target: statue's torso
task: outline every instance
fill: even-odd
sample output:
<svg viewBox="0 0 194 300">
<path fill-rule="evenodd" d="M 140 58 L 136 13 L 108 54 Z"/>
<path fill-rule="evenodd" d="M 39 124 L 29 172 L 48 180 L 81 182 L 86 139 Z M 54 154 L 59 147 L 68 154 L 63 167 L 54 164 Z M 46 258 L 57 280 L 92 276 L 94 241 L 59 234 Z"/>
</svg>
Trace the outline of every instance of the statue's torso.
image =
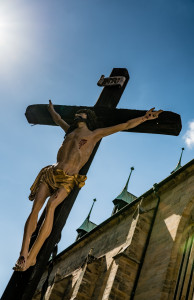
<svg viewBox="0 0 194 300">
<path fill-rule="evenodd" d="M 88 130 L 75 129 L 75 130 L 66 136 L 58 152 L 57 157 L 57 163 L 55 167 L 59 169 L 63 169 L 67 174 L 71 175 L 79 173 L 80 170 L 85 164 L 88 160 L 95 146 L 97 141 L 95 138 L 95 136 L 92 131 Z"/>
</svg>

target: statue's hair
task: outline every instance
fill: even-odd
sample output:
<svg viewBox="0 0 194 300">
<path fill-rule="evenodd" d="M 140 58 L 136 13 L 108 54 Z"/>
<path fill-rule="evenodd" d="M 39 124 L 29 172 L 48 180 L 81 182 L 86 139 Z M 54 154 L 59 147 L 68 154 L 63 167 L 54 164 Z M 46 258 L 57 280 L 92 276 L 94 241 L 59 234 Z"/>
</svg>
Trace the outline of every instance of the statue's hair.
<svg viewBox="0 0 194 300">
<path fill-rule="evenodd" d="M 93 111 L 89 109 L 81 109 L 76 112 L 77 113 L 85 113 L 87 116 L 87 123 L 86 121 L 88 128 L 89 129 L 92 131 L 95 130 L 98 126 L 97 117 L 94 111 Z"/>
<path fill-rule="evenodd" d="M 97 117 L 94 111 L 93 111 L 89 109 L 81 109 L 77 111 L 76 114 L 83 113 L 85 113 L 87 115 L 87 119 L 85 121 L 89 130 L 93 131 L 94 130 L 97 128 L 98 128 L 98 124 Z M 68 134 L 77 128 L 77 124 L 73 124 L 75 123 L 71 124 L 69 128 L 66 133 L 66 135 Z"/>
</svg>

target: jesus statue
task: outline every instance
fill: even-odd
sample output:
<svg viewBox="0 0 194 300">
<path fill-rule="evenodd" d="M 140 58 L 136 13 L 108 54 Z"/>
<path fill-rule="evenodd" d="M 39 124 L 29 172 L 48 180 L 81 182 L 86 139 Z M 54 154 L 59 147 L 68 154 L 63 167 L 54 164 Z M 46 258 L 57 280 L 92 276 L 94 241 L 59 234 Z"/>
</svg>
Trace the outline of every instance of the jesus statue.
<svg viewBox="0 0 194 300">
<path fill-rule="evenodd" d="M 67 124 L 55 110 L 50 99 L 49 102 L 48 109 L 55 123 L 61 127 L 66 133 L 64 140 L 58 152 L 56 164 L 45 167 L 40 171 L 31 188 L 31 193 L 28 199 L 33 200 L 32 210 L 25 224 L 23 240 L 20 255 L 15 265 L 14 270 L 17 271 L 24 271 L 36 264 L 36 258 L 42 246 L 52 231 L 55 208 L 67 197 L 76 184 L 80 188 L 84 186 L 87 176 L 79 174 L 79 172 L 89 159 L 92 152 L 96 144 L 104 137 L 120 131 L 127 130 L 135 127 L 144 122 L 158 118 L 159 114 L 163 112 L 162 110 L 156 111 L 153 108 L 146 112 L 144 116 L 132 119 L 124 123 L 105 128 L 98 128 L 97 118 L 94 111 L 87 109 L 77 111 L 72 125 Z M 34 243 L 29 252 L 29 246 L 32 235 L 36 228 L 38 219 L 38 215 L 48 196 L 49 198 L 46 207 L 46 212 L 44 220 Z"/>
</svg>

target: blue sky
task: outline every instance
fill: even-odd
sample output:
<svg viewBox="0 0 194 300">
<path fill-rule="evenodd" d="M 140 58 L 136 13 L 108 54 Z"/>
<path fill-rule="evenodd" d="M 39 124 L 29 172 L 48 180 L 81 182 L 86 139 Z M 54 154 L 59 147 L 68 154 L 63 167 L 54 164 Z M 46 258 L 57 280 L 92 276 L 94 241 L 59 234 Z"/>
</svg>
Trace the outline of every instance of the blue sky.
<svg viewBox="0 0 194 300">
<path fill-rule="evenodd" d="M 173 111 L 181 115 L 183 128 L 179 137 L 157 135 L 126 133 L 118 133 L 103 140 L 88 174 L 87 183 L 79 195 L 63 231 L 59 251 L 63 250 L 76 239 L 76 231 L 87 215 L 92 203 L 93 198 L 97 198 L 91 217 L 92 222 L 99 224 L 110 216 L 113 208 L 112 200 L 120 193 L 126 182 L 131 166 L 135 167 L 129 186 L 129 191 L 139 196 L 152 187 L 155 182 L 159 182 L 169 175 L 176 165 L 180 156 L 181 148 L 185 147 L 182 162 L 184 164 L 193 159 L 194 137 L 194 15 L 194 1 L 190 0 L 126 0 L 117 1 L 87 0 L 56 1 L 44 0 L 25 1 L 19 0 L 0 0 L 0 93 L 1 115 L 0 119 L 1 131 L 1 169 L 0 180 L 1 188 L 0 233 L 1 239 L 0 262 L 1 267 L 0 278 L 2 293 L 12 273 L 12 268 L 19 255 L 25 221 L 31 209 L 31 203 L 28 199 L 29 189 L 35 177 L 41 168 L 56 161 L 56 154 L 65 134 L 59 127 L 39 126 L 30 126 L 24 115 L 27 105 L 42 103 L 46 104 L 50 98 L 54 104 L 77 105 L 94 105 L 101 91 L 96 83 L 102 74 L 108 76 L 113 67 L 124 67 L 128 69 L 131 78 L 119 104 L 118 108 L 148 109 L 154 106 L 158 109 Z"/>
</svg>

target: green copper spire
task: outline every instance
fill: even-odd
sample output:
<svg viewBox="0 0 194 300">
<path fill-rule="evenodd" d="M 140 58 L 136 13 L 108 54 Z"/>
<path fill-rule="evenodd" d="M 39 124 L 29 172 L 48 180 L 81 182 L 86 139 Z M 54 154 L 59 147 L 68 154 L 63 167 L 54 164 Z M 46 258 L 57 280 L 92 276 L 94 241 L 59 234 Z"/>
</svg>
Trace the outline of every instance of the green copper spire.
<svg viewBox="0 0 194 300">
<path fill-rule="evenodd" d="M 133 169 L 134 171 L 134 167 L 131 167 L 131 169 L 128 179 L 124 188 L 125 189 L 126 189 L 127 191 L 129 182 Z"/>
<path fill-rule="evenodd" d="M 93 198 L 93 203 L 88 215 L 87 218 L 89 220 L 93 207 L 95 202 L 96 202 L 96 197 L 94 200 Z"/>
<path fill-rule="evenodd" d="M 93 202 L 90 210 L 88 214 L 88 215 L 85 220 L 80 227 L 76 230 L 78 233 L 77 239 L 75 240 L 77 240 L 87 233 L 89 232 L 97 226 L 96 224 L 90 221 L 90 217 L 94 204 L 96 201 L 96 199 L 93 199 Z"/>
<path fill-rule="evenodd" d="M 175 172 L 180 168 L 182 167 L 181 164 L 182 155 L 184 150 L 184 148 L 182 148 L 182 149 L 179 161 L 176 167 L 171 173 L 171 174 Z"/>
<path fill-rule="evenodd" d="M 136 196 L 132 194 L 127 191 L 130 178 L 131 178 L 132 171 L 134 170 L 134 167 L 131 167 L 131 170 L 125 186 L 122 191 L 113 201 L 113 202 L 115 206 L 113 210 L 113 214 L 115 213 L 122 208 L 133 201 L 137 198 Z"/>
</svg>

